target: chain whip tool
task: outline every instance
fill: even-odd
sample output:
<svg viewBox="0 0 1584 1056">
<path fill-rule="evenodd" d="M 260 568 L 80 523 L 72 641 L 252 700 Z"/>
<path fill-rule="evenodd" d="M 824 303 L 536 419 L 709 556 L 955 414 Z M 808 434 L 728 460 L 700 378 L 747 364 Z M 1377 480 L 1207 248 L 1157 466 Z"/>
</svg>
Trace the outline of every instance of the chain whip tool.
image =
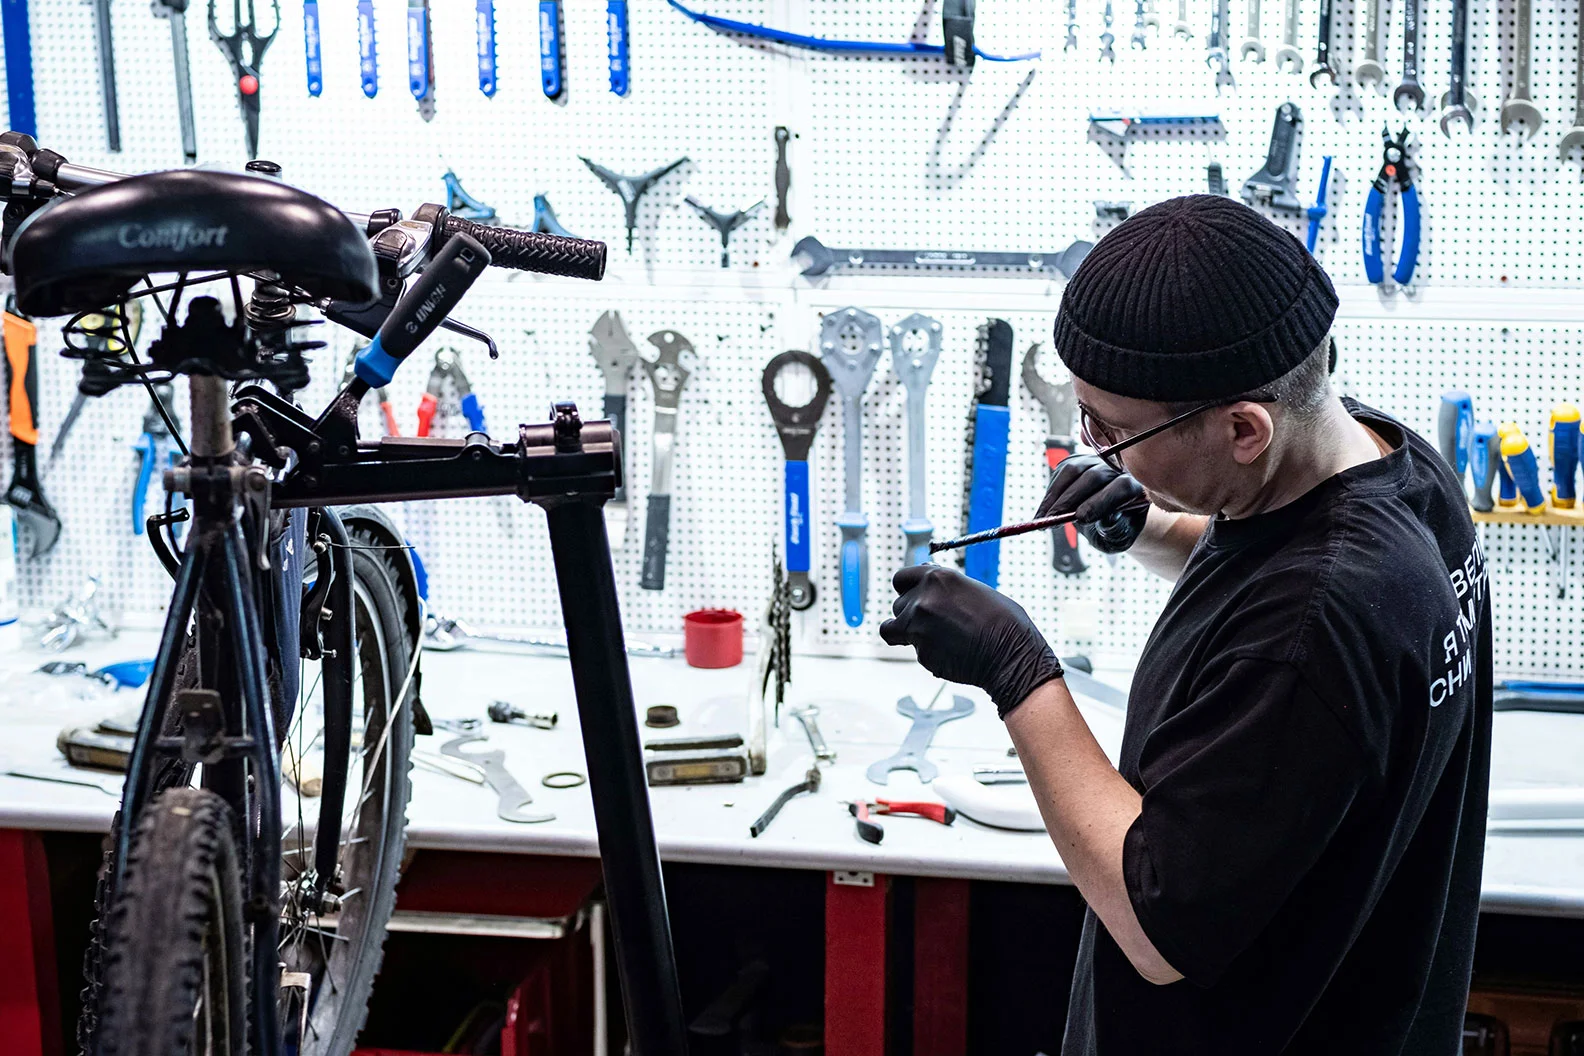
<svg viewBox="0 0 1584 1056">
<path fill-rule="evenodd" d="M 1240 48 L 1240 57 L 1247 61 L 1252 55 L 1254 63 L 1262 63 L 1266 57 L 1264 45 L 1261 40 L 1261 0 L 1248 0 L 1247 35 Z"/>
<path fill-rule="evenodd" d="M 121 152 L 121 142 L 111 10 L 110 0 L 93 0 L 93 5 L 107 144 L 108 150 L 113 153 Z"/>
<path fill-rule="evenodd" d="M 863 397 L 882 352 L 883 325 L 875 315 L 850 306 L 825 316 L 821 324 L 821 357 L 843 402 L 845 489 L 844 511 L 835 520 L 841 534 L 841 592 L 844 621 L 851 627 L 862 625 L 866 605 L 868 566 L 866 534 L 868 520 L 862 510 L 862 443 Z"/>
<path fill-rule="evenodd" d="M 1236 88 L 1236 83 L 1231 68 L 1227 45 L 1228 26 L 1230 21 L 1230 0 L 1216 0 L 1212 9 L 1211 33 L 1207 39 L 1208 52 L 1206 58 L 1206 63 L 1216 69 L 1215 81 L 1217 93 L 1220 94 L 1224 88 Z"/>
<path fill-rule="evenodd" d="M 1285 0 L 1283 19 L 1282 45 L 1277 51 L 1275 62 L 1278 71 L 1295 75 L 1302 72 L 1304 65 L 1303 57 L 1296 47 L 1298 20 L 1298 0 Z"/>
<path fill-rule="evenodd" d="M 1477 96 L 1467 87 L 1467 40 L 1468 0 L 1453 0 L 1453 15 L 1450 54 L 1450 87 L 1442 97 L 1439 124 L 1444 135 L 1451 137 L 1451 123 L 1462 120 L 1467 131 L 1472 131 L 1474 120 L 1472 110 L 1478 106 Z"/>
<path fill-rule="evenodd" d="M 1129 45 L 1134 49 L 1143 50 L 1147 48 L 1147 38 L 1146 29 L 1147 19 L 1145 7 L 1146 0 L 1135 0 L 1135 20 Z"/>
<path fill-rule="evenodd" d="M 931 377 L 941 351 L 942 327 L 938 321 L 915 312 L 892 327 L 889 333 L 893 369 L 907 394 L 909 513 L 901 528 L 904 538 L 904 564 L 921 564 L 929 559 L 928 544 L 934 530 L 927 516 L 927 498 L 926 479 L 927 457 L 925 400 Z"/>
<path fill-rule="evenodd" d="M 1047 487 L 1060 464 L 1074 452 L 1076 441 L 1077 403 L 1070 377 L 1059 384 L 1053 384 L 1039 375 L 1037 367 L 1041 344 L 1036 341 L 1026 352 L 1021 363 L 1021 377 L 1025 386 L 1046 411 L 1049 429 L 1045 441 L 1045 460 L 1048 468 Z M 1078 531 L 1069 518 L 1063 531 L 1052 533 L 1052 566 L 1055 571 L 1070 576 L 1081 574 L 1087 567 L 1078 548 Z M 974 539 L 981 533 L 976 532 L 967 538 Z"/>
<path fill-rule="evenodd" d="M 655 360 L 641 360 L 654 390 L 653 458 L 640 586 L 648 590 L 663 590 L 670 520 L 670 506 L 678 417 L 682 390 L 691 372 L 695 357 L 694 348 L 686 338 L 672 330 L 663 330 L 649 336 L 649 340 L 660 352 Z"/>
<path fill-rule="evenodd" d="M 1317 38 L 1316 67 L 1310 74 L 1311 87 L 1318 89 L 1322 78 L 1326 78 L 1333 87 L 1339 82 L 1339 72 L 1331 56 L 1333 0 L 1320 0 L 1319 24 Z"/>
<path fill-rule="evenodd" d="M 1367 87 L 1378 91 L 1383 89 L 1385 72 L 1379 60 L 1380 50 L 1380 12 L 1381 0 L 1366 0 L 1366 20 L 1363 45 L 1363 60 L 1356 64 L 1353 73 L 1354 79 L 1362 87 Z"/>
<path fill-rule="evenodd" d="M 1066 35 L 1064 47 L 1064 52 L 1076 49 L 1078 45 L 1077 38 L 1077 0 L 1066 0 Z M 1186 0 L 1182 0 L 1185 4 Z"/>
<path fill-rule="evenodd" d="M 784 520 L 790 607 L 801 612 L 814 604 L 816 589 L 809 577 L 811 565 L 811 541 L 809 535 L 811 512 L 808 457 L 813 439 L 832 389 L 832 378 L 825 366 L 818 358 L 801 349 L 780 353 L 767 364 L 762 377 L 762 389 L 784 452 Z M 783 381 L 783 391 L 792 392 L 794 381 L 812 382 L 812 397 L 800 405 L 791 405 L 778 395 L 778 379 Z M 807 378 L 794 377 L 806 372 Z"/>
<path fill-rule="evenodd" d="M 1575 115 L 1572 127 L 1566 131 L 1559 141 L 1559 154 L 1561 159 L 1566 161 L 1572 148 L 1584 142 L 1584 17 L 1581 17 L 1576 45 L 1577 53 L 1577 74 Z"/>
<path fill-rule="evenodd" d="M 972 532 L 996 525 L 1002 521 L 1009 441 L 1013 330 L 1007 320 L 992 318 L 979 328 L 975 359 L 974 407 L 968 420 L 968 463 L 965 476 L 964 519 L 965 531 Z M 971 578 L 993 587 L 998 585 L 999 549 L 985 546 L 963 556 L 963 571 Z"/>
<path fill-rule="evenodd" d="M 1517 0 L 1514 86 L 1511 96 L 1504 102 L 1501 112 L 1501 125 L 1503 133 L 1509 132 L 1515 122 L 1525 129 L 1525 139 L 1531 139 L 1538 131 L 1544 120 L 1542 113 L 1530 97 L 1532 0 Z"/>
<path fill-rule="evenodd" d="M 184 161 L 190 165 L 197 161 L 196 134 L 185 18 L 188 0 L 153 0 L 152 9 L 155 17 L 169 20 L 179 122 Z"/>
<path fill-rule="evenodd" d="M 431 29 L 431 16 L 428 0 L 408 0 L 407 18 L 409 90 L 417 103 L 419 113 L 424 121 L 431 121 L 435 115 L 435 81 Z"/>
<path fill-rule="evenodd" d="M 260 34 L 255 0 L 232 0 L 232 27 L 230 33 L 221 33 L 217 17 L 217 0 L 209 0 L 208 21 L 211 38 L 227 57 L 237 86 L 239 106 L 242 114 L 249 160 L 257 158 L 260 127 L 260 69 L 263 57 L 279 29 L 280 10 L 278 0 L 270 0 L 273 23 L 268 34 Z"/>
<path fill-rule="evenodd" d="M 1113 22 L 1113 0 L 1106 0 L 1103 11 L 1103 31 L 1100 37 L 1101 44 L 1100 59 L 1115 63 L 1115 56 L 1113 46 L 1115 37 L 1111 30 Z"/>
<path fill-rule="evenodd" d="M 1178 0 L 1178 11 L 1177 18 L 1173 25 L 1173 35 L 1190 41 L 1195 37 L 1187 16 L 1187 0 Z"/>
<path fill-rule="evenodd" d="M 621 438 L 621 483 L 604 507 L 608 535 L 614 548 L 620 548 L 624 543 L 629 516 L 626 492 L 627 469 L 626 464 L 629 436 L 627 429 L 627 392 L 632 369 L 639 359 L 638 350 L 628 335 L 618 312 L 608 311 L 600 316 L 590 331 L 589 350 L 604 378 L 603 414 Z"/>
</svg>

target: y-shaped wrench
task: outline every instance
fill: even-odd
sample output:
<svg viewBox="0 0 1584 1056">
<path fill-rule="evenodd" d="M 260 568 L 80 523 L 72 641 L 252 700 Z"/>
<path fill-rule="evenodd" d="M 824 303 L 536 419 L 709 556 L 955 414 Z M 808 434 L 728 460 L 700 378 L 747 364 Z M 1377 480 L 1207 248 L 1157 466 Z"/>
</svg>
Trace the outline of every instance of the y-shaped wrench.
<svg viewBox="0 0 1584 1056">
<path fill-rule="evenodd" d="M 1319 89 L 1321 77 L 1328 78 L 1332 86 L 1339 82 L 1339 73 L 1331 57 L 1332 0 L 1320 0 L 1320 6 L 1317 44 L 1316 69 L 1311 72 L 1310 79 L 1312 87 Z"/>
<path fill-rule="evenodd" d="M 1260 0 L 1249 0 L 1248 9 L 1247 36 L 1240 48 L 1240 57 L 1246 61 L 1252 55 L 1255 63 L 1262 63 L 1265 58 L 1265 49 L 1260 38 L 1261 30 L 1261 7 Z"/>
<path fill-rule="evenodd" d="M 1438 121 L 1444 134 L 1451 138 L 1450 126 L 1453 121 L 1462 121 L 1467 131 L 1472 131 L 1474 120 L 1472 110 L 1478 106 L 1477 98 L 1467 87 L 1467 40 L 1468 0 L 1453 0 L 1453 18 L 1450 55 L 1450 87 L 1441 100 L 1442 110 Z"/>
<path fill-rule="evenodd" d="M 889 331 L 893 369 L 907 394 L 909 501 L 909 514 L 901 526 L 905 542 L 905 565 L 924 563 L 929 559 L 928 545 L 934 529 L 927 516 L 926 493 L 926 471 L 927 467 L 925 397 L 932 373 L 941 352 L 942 326 L 935 320 L 915 312 Z"/>
<path fill-rule="evenodd" d="M 868 521 L 862 510 L 862 398 L 882 352 L 883 325 L 876 316 L 851 306 L 826 315 L 821 324 L 821 358 L 843 403 L 845 482 L 845 509 L 836 522 L 841 532 L 841 589 L 844 621 L 854 628 L 862 624 L 866 602 L 868 564 L 866 534 Z"/>
<path fill-rule="evenodd" d="M 1515 122 L 1523 126 L 1526 140 L 1535 136 L 1544 119 L 1542 113 L 1530 98 L 1530 74 L 1531 0 L 1517 0 L 1515 71 L 1513 92 L 1503 105 L 1501 113 L 1501 127 L 1505 134 Z"/>
<path fill-rule="evenodd" d="M 1297 75 L 1302 70 L 1305 63 L 1296 46 L 1298 17 L 1298 0 L 1287 0 L 1284 7 L 1282 47 L 1276 53 L 1275 64 L 1279 71 Z"/>
<path fill-rule="evenodd" d="M 1563 134 L 1559 142 L 1559 154 L 1562 160 L 1566 161 L 1572 148 L 1584 142 L 1584 19 L 1580 19 L 1578 42 L 1576 43 L 1577 55 L 1576 105 L 1573 126 Z"/>
<path fill-rule="evenodd" d="M 1215 84 L 1218 94 L 1226 87 L 1235 87 L 1235 80 L 1231 70 L 1227 44 L 1230 15 L 1230 0 L 1216 0 L 1212 12 L 1211 32 L 1207 40 L 1207 64 L 1216 68 Z"/>
<path fill-rule="evenodd" d="M 1401 112 L 1421 112 L 1424 107 L 1425 95 L 1418 79 L 1419 11 L 1419 0 L 1404 0 L 1404 33 L 1403 80 L 1393 93 L 1394 106 Z"/>
</svg>

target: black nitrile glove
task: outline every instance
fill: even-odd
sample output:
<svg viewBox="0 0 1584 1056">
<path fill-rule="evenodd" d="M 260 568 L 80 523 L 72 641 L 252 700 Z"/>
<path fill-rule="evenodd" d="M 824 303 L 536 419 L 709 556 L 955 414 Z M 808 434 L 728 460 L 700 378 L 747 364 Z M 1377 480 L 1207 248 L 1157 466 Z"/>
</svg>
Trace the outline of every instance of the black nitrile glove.
<svg viewBox="0 0 1584 1056">
<path fill-rule="evenodd" d="M 1120 553 L 1130 548 L 1143 530 L 1148 510 L 1144 509 L 1121 513 L 1121 507 L 1144 497 L 1144 489 L 1132 475 L 1118 472 L 1095 454 L 1071 455 L 1060 463 L 1036 514 L 1040 518 L 1076 510 L 1078 515 L 1075 524 L 1080 533 L 1098 550 L 1104 553 Z"/>
<path fill-rule="evenodd" d="M 944 681 L 977 686 L 988 692 L 1002 718 L 1037 687 L 1063 674 L 1062 666 L 1023 608 L 999 592 L 954 570 L 928 563 L 901 568 L 892 579 L 899 596 L 893 604 L 894 618 L 881 623 L 880 636 L 890 645 L 914 645 L 921 665 Z"/>
</svg>

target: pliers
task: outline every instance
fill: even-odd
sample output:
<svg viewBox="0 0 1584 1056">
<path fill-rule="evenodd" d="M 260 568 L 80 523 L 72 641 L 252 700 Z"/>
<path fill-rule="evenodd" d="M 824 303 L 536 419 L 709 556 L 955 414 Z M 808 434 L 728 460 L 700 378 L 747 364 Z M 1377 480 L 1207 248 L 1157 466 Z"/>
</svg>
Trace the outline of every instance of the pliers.
<svg viewBox="0 0 1584 1056">
<path fill-rule="evenodd" d="M 857 835 L 863 840 L 872 844 L 880 844 L 884 836 L 884 829 L 878 822 L 873 820 L 872 815 L 906 815 L 922 817 L 949 826 L 956 820 L 957 811 L 953 808 L 940 803 L 926 802 L 907 802 L 878 799 L 872 802 L 860 800 L 848 804 L 849 812 L 855 817 Z"/>
<path fill-rule="evenodd" d="M 131 527 L 134 535 L 143 535 L 145 528 L 145 512 L 146 494 L 162 449 L 166 454 L 167 465 L 175 467 L 180 457 L 179 450 L 165 420 L 152 402 L 142 419 L 142 432 L 132 448 L 139 458 L 139 467 L 131 504 Z M 180 422 L 175 416 L 174 403 L 174 387 L 169 381 L 153 385 L 153 399 L 158 399 L 174 421 Z"/>
<path fill-rule="evenodd" d="M 460 409 L 474 432 L 486 432 L 484 411 L 461 366 L 458 352 L 448 348 L 437 351 L 425 393 L 421 396 L 417 414 L 418 426 L 415 436 L 424 437 L 431 435 L 432 424 L 440 405 L 446 382 L 449 378 L 460 403 Z"/>
<path fill-rule="evenodd" d="M 1364 215 L 1363 232 L 1363 252 L 1366 275 L 1371 284 L 1381 284 L 1384 278 L 1381 232 L 1381 219 L 1386 196 L 1394 183 L 1399 190 L 1401 201 L 1402 244 L 1392 277 L 1399 286 L 1407 286 L 1411 281 L 1417 258 L 1420 228 L 1420 205 L 1407 162 L 1409 131 L 1406 125 L 1394 139 L 1388 127 L 1383 128 L 1383 164 L 1368 193 Z"/>
</svg>

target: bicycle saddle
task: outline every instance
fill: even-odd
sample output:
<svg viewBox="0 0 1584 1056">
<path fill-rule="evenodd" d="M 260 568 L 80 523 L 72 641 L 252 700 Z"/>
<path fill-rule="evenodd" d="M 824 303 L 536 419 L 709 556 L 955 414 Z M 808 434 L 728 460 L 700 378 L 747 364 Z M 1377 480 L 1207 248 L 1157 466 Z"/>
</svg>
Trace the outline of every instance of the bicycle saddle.
<svg viewBox="0 0 1584 1056">
<path fill-rule="evenodd" d="M 276 180 L 220 171 L 178 170 L 136 176 L 94 188 L 44 207 L 23 223 L 11 243 L 9 253 L 19 311 L 35 316 L 59 316 L 102 307 L 119 300 L 143 276 L 154 273 L 268 270 L 280 274 L 282 282 L 313 295 L 364 304 L 374 299 L 377 287 L 377 264 L 364 234 L 337 209 L 318 198 Z"/>
</svg>

